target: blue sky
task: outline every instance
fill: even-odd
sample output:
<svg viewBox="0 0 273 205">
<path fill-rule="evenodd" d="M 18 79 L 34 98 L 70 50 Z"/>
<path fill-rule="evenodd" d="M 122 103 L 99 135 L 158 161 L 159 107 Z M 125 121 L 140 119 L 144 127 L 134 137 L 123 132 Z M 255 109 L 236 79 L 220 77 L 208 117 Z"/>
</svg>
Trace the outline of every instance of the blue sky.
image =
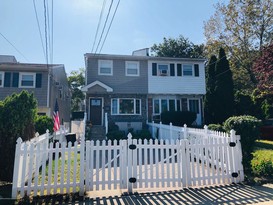
<svg viewBox="0 0 273 205">
<path fill-rule="evenodd" d="M 131 55 L 132 51 L 143 48 L 150 47 L 155 43 L 161 43 L 164 37 L 169 37 L 176 38 L 181 34 L 196 44 L 204 43 L 203 24 L 215 11 L 213 5 L 217 3 L 217 0 L 121 0 L 118 9 L 105 43 L 102 49 L 101 53 L 112 54 L 120 54 Z M 53 19 L 53 63 L 60 64 L 64 64 L 68 74 L 73 70 L 84 67 L 84 53 L 91 53 L 98 22 L 103 2 L 103 0 L 54 0 L 53 8 L 54 12 Z M 0 33 L 6 37 L 25 57 L 25 58 L 19 53 L 0 35 L 0 55 L 14 55 L 19 62 L 24 63 L 46 63 L 35 15 L 33 0 L 0 0 Z M 43 0 L 35 0 L 40 25 L 44 44 L 45 44 L 45 37 Z M 104 22 L 111 0 L 107 0 L 97 41 L 98 42 Z M 118 0 L 114 0 L 112 11 L 113 12 Z M 110 21 L 113 13 L 110 12 L 109 23 Z M 51 9 L 51 1 L 47 0 L 50 7 Z"/>
</svg>

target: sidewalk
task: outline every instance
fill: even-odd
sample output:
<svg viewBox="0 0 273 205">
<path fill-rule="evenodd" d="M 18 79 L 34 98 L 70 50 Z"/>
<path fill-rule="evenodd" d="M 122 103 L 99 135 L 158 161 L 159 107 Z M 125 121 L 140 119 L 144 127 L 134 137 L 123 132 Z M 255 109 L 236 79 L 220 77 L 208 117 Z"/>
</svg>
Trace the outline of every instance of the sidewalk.
<svg viewBox="0 0 273 205">
<path fill-rule="evenodd" d="M 185 204 L 189 205 L 200 204 L 255 204 L 266 205 L 273 204 L 273 185 L 255 186 L 241 185 L 237 185 L 229 185 L 217 186 L 198 188 L 189 188 L 181 190 L 168 190 L 151 192 L 155 190 L 150 190 L 143 192 L 141 190 L 131 195 L 127 194 L 121 194 L 121 191 L 104 191 L 88 192 L 88 196 L 84 202 L 78 204 L 115 204 L 119 205 L 122 204 L 127 205 L 131 204 L 140 205 L 146 204 L 167 205 L 172 205 Z"/>
</svg>

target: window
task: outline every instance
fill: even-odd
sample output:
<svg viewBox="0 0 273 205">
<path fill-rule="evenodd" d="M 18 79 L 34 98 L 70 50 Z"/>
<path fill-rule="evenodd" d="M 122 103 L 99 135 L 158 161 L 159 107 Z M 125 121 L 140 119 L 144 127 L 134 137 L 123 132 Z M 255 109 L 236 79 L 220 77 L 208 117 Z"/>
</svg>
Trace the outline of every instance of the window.
<svg viewBox="0 0 273 205">
<path fill-rule="evenodd" d="M 139 62 L 130 61 L 126 61 L 126 76 L 139 76 Z"/>
<path fill-rule="evenodd" d="M 19 87 L 24 88 L 35 88 L 36 76 L 36 74 L 34 73 L 20 73 L 19 78 Z"/>
<path fill-rule="evenodd" d="M 178 103 L 180 104 L 180 100 L 170 99 L 154 99 L 153 102 L 153 113 L 155 114 L 159 114 L 166 111 L 175 111 L 180 110 L 180 105 L 178 107 L 177 104 Z"/>
<path fill-rule="evenodd" d="M 4 72 L 0 72 L 0 87 L 3 87 L 4 83 Z"/>
<path fill-rule="evenodd" d="M 115 98 L 117 99 L 112 99 L 111 105 L 112 115 L 140 115 L 141 113 L 141 103 L 140 99 L 129 99 Z"/>
<path fill-rule="evenodd" d="M 192 65 L 185 65 L 187 64 L 183 65 L 183 76 L 192 76 L 193 74 L 193 70 Z"/>
<path fill-rule="evenodd" d="M 113 75 L 113 62 L 110 60 L 99 60 L 99 65 L 98 74 L 101 75 Z"/>
<path fill-rule="evenodd" d="M 168 65 L 166 64 L 158 64 L 158 69 L 161 76 L 167 76 L 168 74 Z"/>
<path fill-rule="evenodd" d="M 194 112 L 198 114 L 200 113 L 199 110 L 199 100 L 197 99 L 190 99 L 189 102 L 189 111 Z"/>
</svg>

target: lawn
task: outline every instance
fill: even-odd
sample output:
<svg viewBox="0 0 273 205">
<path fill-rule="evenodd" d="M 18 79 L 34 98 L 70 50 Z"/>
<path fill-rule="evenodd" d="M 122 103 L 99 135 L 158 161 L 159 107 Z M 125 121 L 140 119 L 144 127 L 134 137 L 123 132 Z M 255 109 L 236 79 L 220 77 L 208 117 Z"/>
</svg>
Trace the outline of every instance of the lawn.
<svg viewBox="0 0 273 205">
<path fill-rule="evenodd" d="M 269 182 L 273 182 L 273 141 L 263 140 L 257 140 L 255 145 L 256 147 L 255 151 L 253 153 L 253 159 L 251 163 L 254 176 L 255 177 L 257 178 L 254 180 L 262 183 Z"/>
</svg>

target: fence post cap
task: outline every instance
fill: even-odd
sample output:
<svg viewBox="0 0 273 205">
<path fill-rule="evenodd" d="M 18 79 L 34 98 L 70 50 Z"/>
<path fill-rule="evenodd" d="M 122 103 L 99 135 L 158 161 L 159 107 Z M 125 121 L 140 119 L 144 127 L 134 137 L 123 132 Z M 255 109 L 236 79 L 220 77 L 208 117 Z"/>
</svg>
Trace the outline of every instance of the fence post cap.
<svg viewBox="0 0 273 205">
<path fill-rule="evenodd" d="M 208 126 L 206 125 L 204 125 L 204 129 L 208 129 Z"/>
<path fill-rule="evenodd" d="M 132 139 L 132 134 L 130 133 L 128 133 L 127 137 L 128 139 Z"/>
<path fill-rule="evenodd" d="M 236 131 L 232 129 L 231 131 L 230 129 L 230 134 L 233 135 L 235 135 Z"/>
<path fill-rule="evenodd" d="M 184 125 L 185 129 L 187 126 L 185 123 Z"/>
<path fill-rule="evenodd" d="M 37 131 L 35 134 L 35 137 L 39 137 L 39 133 Z"/>
<path fill-rule="evenodd" d="M 47 128 L 46 133 L 49 133 L 49 130 Z"/>
<path fill-rule="evenodd" d="M 22 139 L 23 138 L 19 137 L 16 142 L 18 143 L 22 143 Z"/>
</svg>

